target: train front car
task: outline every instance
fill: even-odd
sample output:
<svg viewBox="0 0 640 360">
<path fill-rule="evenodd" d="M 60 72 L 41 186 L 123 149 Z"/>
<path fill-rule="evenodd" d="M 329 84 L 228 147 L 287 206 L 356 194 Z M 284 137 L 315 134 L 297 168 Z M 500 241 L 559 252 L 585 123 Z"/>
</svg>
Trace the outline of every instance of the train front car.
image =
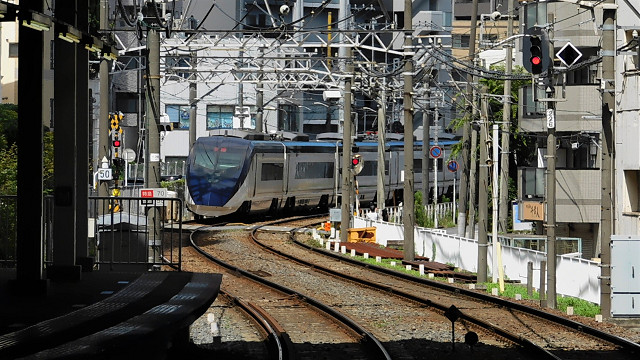
<svg viewBox="0 0 640 360">
<path fill-rule="evenodd" d="M 238 198 L 238 192 L 245 180 L 249 169 L 252 150 L 252 142 L 241 138 L 218 136 L 198 138 L 188 158 L 186 182 L 192 202 L 187 202 L 188 209 L 199 215 L 215 217 L 229 214 L 237 211 L 244 201 L 233 200 Z"/>
</svg>

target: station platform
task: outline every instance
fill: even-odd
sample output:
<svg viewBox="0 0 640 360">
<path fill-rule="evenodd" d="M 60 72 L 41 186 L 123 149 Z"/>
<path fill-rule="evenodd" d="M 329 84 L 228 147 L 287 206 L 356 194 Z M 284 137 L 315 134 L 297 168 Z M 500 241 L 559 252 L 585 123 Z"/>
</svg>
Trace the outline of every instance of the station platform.
<svg viewBox="0 0 640 360">
<path fill-rule="evenodd" d="M 161 357 L 170 348 L 188 340 L 188 327 L 213 303 L 220 289 L 222 275 L 167 271 L 141 272 L 104 272 L 98 271 L 82 273 L 81 281 L 55 281 L 45 280 L 32 285 L 39 289 L 25 287 L 24 283 L 17 282 L 15 269 L 0 269 L 0 359 L 21 358 L 113 358 L 119 354 L 138 355 L 144 358 L 152 354 Z"/>
</svg>

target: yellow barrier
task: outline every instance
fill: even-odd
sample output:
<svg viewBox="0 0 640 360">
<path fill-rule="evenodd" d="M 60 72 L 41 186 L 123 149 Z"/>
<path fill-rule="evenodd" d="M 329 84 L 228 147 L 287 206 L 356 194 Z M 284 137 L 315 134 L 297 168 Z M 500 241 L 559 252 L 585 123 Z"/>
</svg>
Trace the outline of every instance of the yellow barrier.
<svg viewBox="0 0 640 360">
<path fill-rule="evenodd" d="M 376 227 L 368 227 L 366 228 L 352 228 L 348 229 L 348 242 L 359 242 L 376 243 Z"/>
</svg>

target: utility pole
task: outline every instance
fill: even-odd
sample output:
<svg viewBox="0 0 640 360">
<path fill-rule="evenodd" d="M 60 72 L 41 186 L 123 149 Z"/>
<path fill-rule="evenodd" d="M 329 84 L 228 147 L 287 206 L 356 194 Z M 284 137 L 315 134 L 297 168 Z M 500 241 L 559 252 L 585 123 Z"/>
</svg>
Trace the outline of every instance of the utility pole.
<svg viewBox="0 0 640 360">
<path fill-rule="evenodd" d="M 615 173 L 613 169 L 615 162 L 615 59 L 616 52 L 615 43 L 615 23 L 617 8 L 614 0 L 605 0 L 602 6 L 603 10 L 602 43 L 602 83 L 602 130 L 601 193 L 601 221 L 600 226 L 601 250 L 601 273 L 600 282 L 601 292 L 600 303 L 602 316 L 608 319 L 611 315 L 611 264 L 610 243 L 611 235 L 615 234 L 614 211 L 615 187 Z"/>
<path fill-rule="evenodd" d="M 499 213 L 499 230 L 505 233 L 508 231 L 507 226 L 507 221 L 509 210 L 511 205 L 508 193 L 509 185 L 510 139 L 511 101 L 511 92 L 512 84 L 509 77 L 512 73 L 512 43 L 507 43 L 505 46 L 506 59 L 505 60 L 505 74 L 507 78 L 504 84 L 502 138 L 501 142 L 502 148 L 500 164 L 500 190 Z M 513 1 L 508 1 L 508 13 L 507 40 L 513 36 Z"/>
<path fill-rule="evenodd" d="M 556 308 L 556 130 L 555 126 L 556 120 L 555 105 L 554 75 L 553 62 L 551 62 L 547 70 L 547 76 L 549 85 L 545 91 L 547 96 L 552 100 L 547 102 L 547 156 L 547 172 L 546 176 L 547 202 L 547 221 L 546 225 L 547 237 L 547 307 L 552 308 Z M 553 60 L 555 52 L 553 45 L 553 40 L 550 44 L 542 44 L 549 47 L 549 58 Z M 555 21 L 553 13 L 549 13 L 548 18 L 549 25 Z M 553 28 L 550 28 L 549 39 L 553 39 Z"/>
<path fill-rule="evenodd" d="M 429 162 L 430 140 L 430 118 L 429 111 L 425 109 L 423 112 L 423 140 L 422 163 L 422 205 L 425 206 L 428 202 L 428 197 L 430 192 L 429 181 Z M 426 89 L 425 96 L 429 109 L 431 104 L 430 95 L 430 89 Z"/>
<path fill-rule="evenodd" d="M 489 185 L 488 180 L 488 168 L 489 164 L 487 163 L 488 155 L 487 131 L 488 113 L 488 99 L 486 95 L 487 90 L 486 86 L 482 86 L 481 91 L 481 108 L 480 131 L 480 149 L 479 170 L 478 203 L 478 247 L 477 282 L 482 283 L 487 281 L 487 257 L 488 239 L 487 235 L 488 219 L 488 189 Z"/>
<path fill-rule="evenodd" d="M 499 176 L 498 172 L 499 158 L 499 124 L 493 124 L 492 129 L 492 158 L 491 162 L 492 170 L 492 239 L 493 245 L 492 250 L 492 280 L 494 284 L 498 278 L 499 271 L 498 264 L 498 249 L 499 245 L 498 234 L 498 209 L 499 205 L 498 202 L 499 194 L 498 189 L 499 185 L 498 182 Z M 504 284 L 501 278 L 500 287 L 500 291 L 504 292 Z"/>
<path fill-rule="evenodd" d="M 98 140 L 99 146 L 98 157 L 95 163 L 96 169 L 100 167 L 103 159 L 109 159 L 109 146 L 110 148 L 109 133 L 110 125 L 108 121 L 109 117 L 109 106 L 110 102 L 109 83 L 109 62 L 105 59 L 100 59 L 99 75 L 100 103 L 98 125 L 99 136 Z M 109 0 L 100 0 L 100 29 L 107 29 L 108 25 L 108 12 Z M 107 181 L 98 182 L 98 196 L 103 197 L 109 196 L 109 186 Z M 101 206 L 98 210 L 101 215 L 105 207 Z"/>
<path fill-rule="evenodd" d="M 197 118 L 197 102 L 198 104 L 197 95 L 197 54 L 194 50 L 191 54 L 191 60 L 193 71 L 189 85 L 189 100 L 190 108 L 189 135 L 189 149 L 195 144 L 197 136 L 196 130 Z"/>
<path fill-rule="evenodd" d="M 476 220 L 476 211 L 475 202 L 477 191 L 477 178 L 478 156 L 477 148 L 478 142 L 478 131 L 475 129 L 476 125 L 473 125 L 471 131 L 470 165 L 469 174 L 469 207 L 469 217 L 468 224 L 466 228 L 466 237 L 471 239 L 475 238 Z M 475 102 L 476 95 L 474 91 L 473 97 Z"/>
<path fill-rule="evenodd" d="M 403 72 L 404 81 L 404 170 L 403 213 L 404 237 L 404 259 L 410 261 L 415 260 L 414 228 L 415 224 L 414 201 L 414 185 L 413 162 L 414 153 L 413 149 L 414 145 L 413 136 L 413 100 L 412 96 L 413 86 L 413 71 L 412 34 L 413 36 L 412 21 L 412 0 L 404 0 L 404 74 Z"/>
<path fill-rule="evenodd" d="M 384 180 L 385 180 L 385 143 L 386 121 L 386 79 L 383 77 L 383 84 L 380 93 L 380 101 L 378 109 L 378 158 L 377 181 L 377 206 L 379 211 L 382 211 L 385 207 L 385 200 L 386 196 Z"/>
<path fill-rule="evenodd" d="M 344 105 L 343 118 L 343 129 L 342 190 L 341 218 L 340 235 L 340 241 L 346 243 L 348 240 L 348 231 L 351 222 L 352 188 L 353 177 L 351 168 L 352 148 L 351 100 L 352 96 L 351 91 L 353 79 L 352 48 L 349 46 L 344 49 L 346 55 L 342 59 L 345 63 L 343 68 L 348 75 L 345 80 L 344 84 L 343 107 Z M 347 19 L 348 7 L 345 0 L 341 0 L 339 17 L 341 21 L 342 26 L 346 28 L 345 20 Z"/>
<path fill-rule="evenodd" d="M 258 77 L 258 82 L 256 85 L 256 106 L 257 110 L 256 117 L 256 132 L 260 133 L 264 132 L 263 128 L 264 102 L 264 90 L 262 81 L 263 77 L 263 67 L 264 45 L 260 43 L 259 47 L 260 65 Z"/>
<path fill-rule="evenodd" d="M 461 236 L 465 234 L 467 209 L 469 200 L 468 196 L 469 180 L 469 171 L 470 165 L 469 160 L 470 150 L 469 141 L 471 129 L 471 121 L 465 121 L 463 127 L 462 159 L 460 169 L 461 173 L 460 184 L 459 209 L 458 220 L 458 234 Z M 470 33 L 468 58 L 471 65 L 474 66 L 476 35 L 476 30 L 478 7 L 478 0 L 473 0 L 472 5 Z M 472 94 L 473 77 L 470 73 L 467 77 L 467 94 Z M 471 104 L 467 104 L 469 116 L 472 118 L 471 113 Z"/>
<path fill-rule="evenodd" d="M 433 197 L 434 195 L 433 201 L 434 207 L 433 211 L 434 217 L 434 227 L 438 228 L 437 204 L 438 202 L 438 158 L 434 157 L 433 161 L 434 173 L 434 190 Z M 439 140 L 438 136 L 439 130 L 439 116 L 438 112 L 439 98 L 436 103 L 434 114 L 434 146 L 439 146 Z"/>
<path fill-rule="evenodd" d="M 160 162 L 159 119 L 160 93 L 160 38 L 156 29 L 149 26 L 147 36 L 147 47 L 149 51 L 147 62 L 146 97 L 147 101 L 146 112 L 146 152 L 145 161 L 147 165 L 145 169 L 145 183 L 147 188 L 159 188 L 161 183 Z M 156 245 L 156 241 L 160 242 L 160 217 L 155 207 L 148 207 L 148 215 L 147 220 L 149 235 L 149 262 L 154 263 L 158 263 L 160 254 L 158 252 L 159 246 Z"/>
</svg>

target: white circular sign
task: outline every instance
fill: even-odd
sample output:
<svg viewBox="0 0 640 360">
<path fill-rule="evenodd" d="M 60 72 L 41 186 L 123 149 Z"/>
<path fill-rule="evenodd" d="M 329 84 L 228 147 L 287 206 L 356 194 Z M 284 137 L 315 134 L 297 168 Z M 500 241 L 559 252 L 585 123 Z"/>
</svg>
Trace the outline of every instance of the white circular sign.
<svg viewBox="0 0 640 360">
<path fill-rule="evenodd" d="M 134 150 L 128 148 L 124 150 L 122 154 L 122 158 L 127 161 L 134 161 L 136 158 L 136 154 Z"/>
</svg>

